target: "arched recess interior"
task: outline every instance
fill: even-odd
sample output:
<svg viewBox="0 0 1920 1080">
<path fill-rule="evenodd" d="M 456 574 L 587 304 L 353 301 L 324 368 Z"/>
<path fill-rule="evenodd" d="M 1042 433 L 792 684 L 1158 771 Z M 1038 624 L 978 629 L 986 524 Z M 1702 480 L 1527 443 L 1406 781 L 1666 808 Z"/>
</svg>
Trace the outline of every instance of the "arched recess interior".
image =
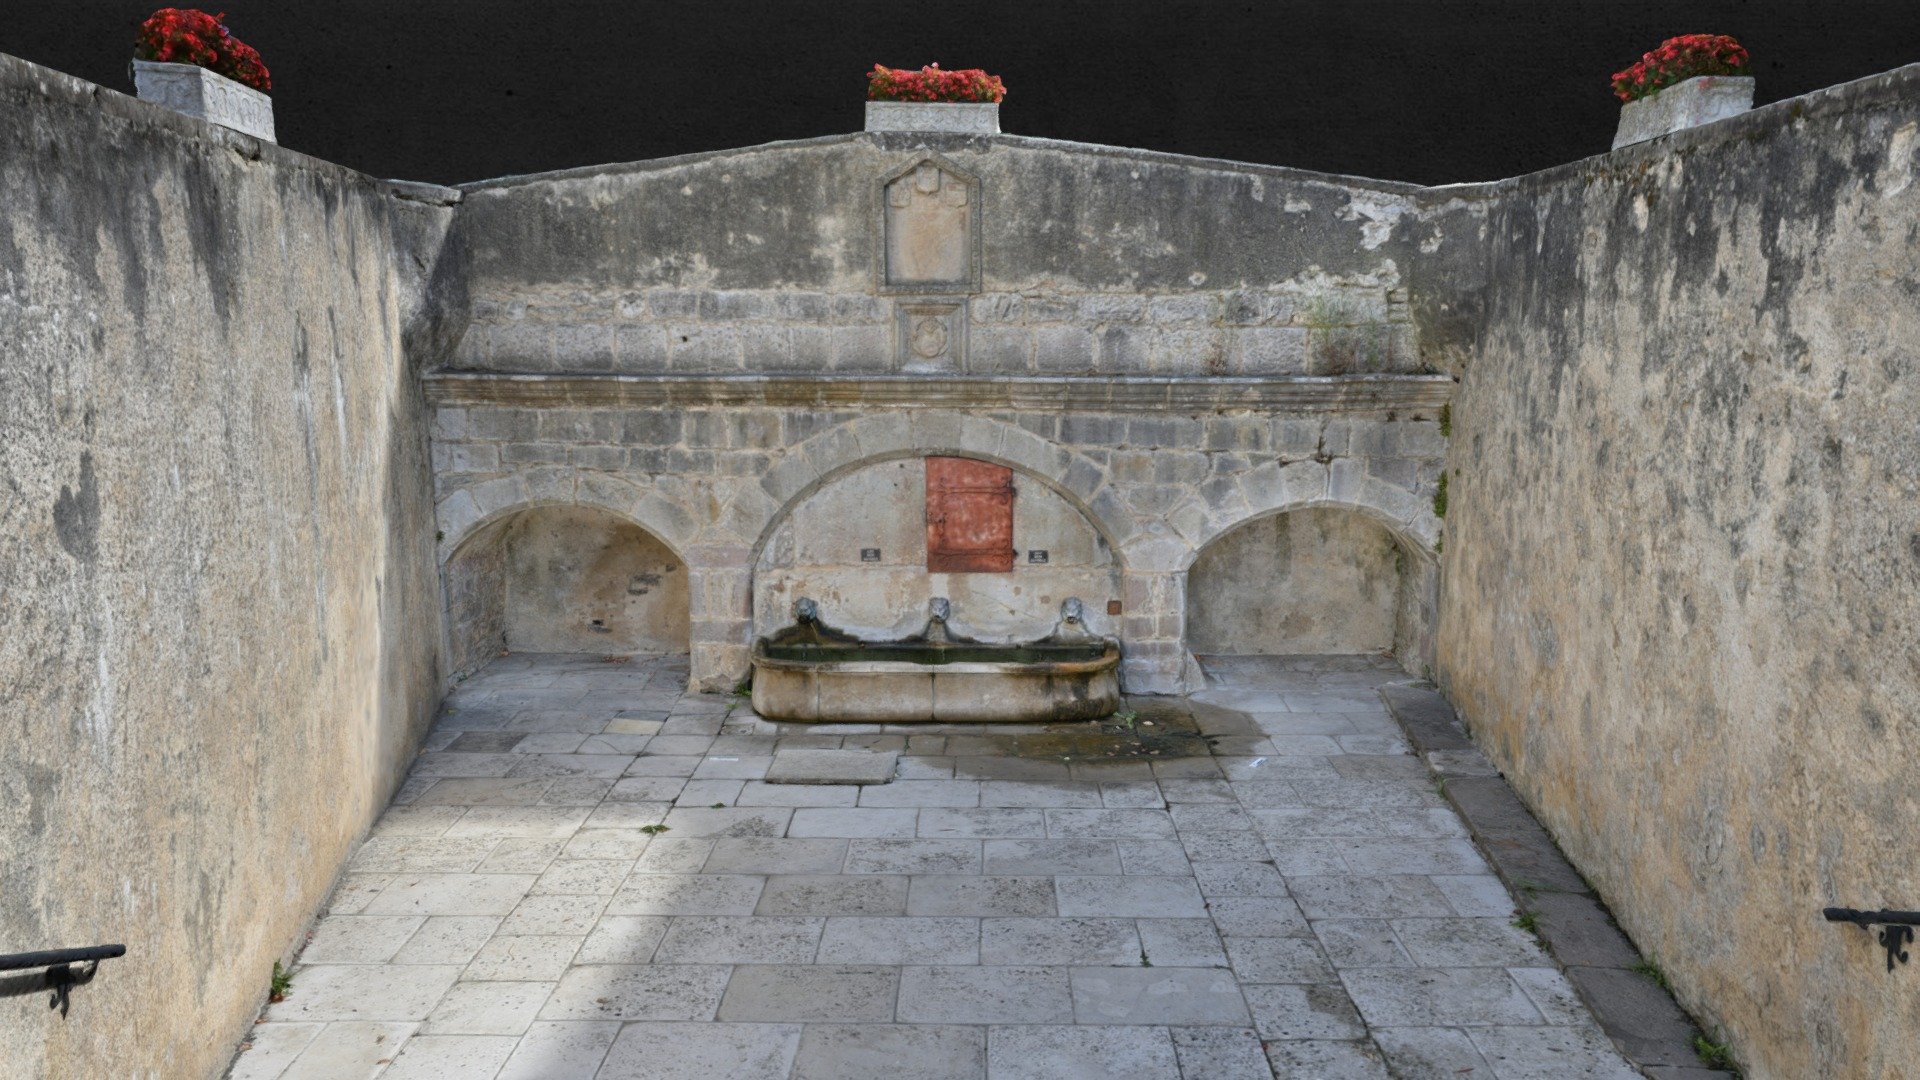
<svg viewBox="0 0 1920 1080">
<path fill-rule="evenodd" d="M 1188 651 L 1196 655 L 1277 655 L 1392 654 L 1407 671 L 1418 673 L 1431 658 L 1437 573 L 1432 555 L 1372 514 L 1353 507 L 1322 505 L 1284 510 L 1244 521 L 1214 538 L 1198 554 L 1188 571 L 1186 630 Z"/>
<path fill-rule="evenodd" d="M 449 556 L 443 569 L 451 671 L 473 672 L 504 650 L 519 652 L 620 654 L 686 652 L 689 633 L 689 590 L 686 564 L 665 542 L 633 521 L 605 509 L 583 504 L 545 504 L 514 509 L 476 527 Z"/>
</svg>

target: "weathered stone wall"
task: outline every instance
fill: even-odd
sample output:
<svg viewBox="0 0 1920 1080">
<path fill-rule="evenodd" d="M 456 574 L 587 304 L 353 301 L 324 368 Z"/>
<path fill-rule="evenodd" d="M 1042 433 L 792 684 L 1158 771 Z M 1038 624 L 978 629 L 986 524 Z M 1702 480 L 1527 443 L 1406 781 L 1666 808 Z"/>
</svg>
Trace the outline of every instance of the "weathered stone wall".
<svg viewBox="0 0 1920 1080">
<path fill-rule="evenodd" d="M 397 197 L 394 187 L 0 56 L 0 519 L 0 952 L 124 942 L 129 951 L 73 993 L 70 1016 L 49 1009 L 36 972 L 0 982 L 0 1071 L 16 1077 L 191 1077 L 217 1074 L 263 1001 L 273 960 L 288 957 L 346 857 L 403 774 L 435 702 L 436 581 L 422 400 L 404 348 L 431 345 L 445 329 L 420 309 L 429 287 L 399 272 L 430 263 L 449 210 Z"/>
<path fill-rule="evenodd" d="M 1015 137 L 856 135 L 469 185 L 454 228 L 471 296 L 471 321 L 433 391 L 442 552 L 529 502 L 583 500 L 612 509 L 665 539 L 690 564 L 694 682 L 728 688 L 745 674 L 750 639 L 783 624 L 792 568 L 764 564 L 772 536 L 843 471 L 947 452 L 1011 465 L 1047 487 L 1106 543 L 1122 611 L 1108 626 L 1103 595 L 1082 597 L 1124 644 L 1129 687 L 1168 691 L 1188 684 L 1184 578 L 1195 553 L 1221 531 L 1278 508 L 1338 504 L 1370 513 L 1418 554 L 1429 587 L 1436 526 L 1429 504 L 1444 444 L 1434 424 L 1458 359 L 1468 340 L 1452 275 L 1414 268 L 1460 260 L 1478 238 L 1449 202 L 1436 217 L 1403 185 Z M 928 581 L 841 568 L 840 606 L 876 632 L 921 618 Z M 1012 638 L 1052 626 L 1059 588 L 955 599 L 958 618 L 1002 606 L 982 632 Z M 1404 604 L 1412 670 L 1430 656 L 1430 604 Z M 918 522 L 922 508 L 904 491 L 891 511 Z"/>
<path fill-rule="evenodd" d="M 1489 317 L 1453 410 L 1438 672 L 1475 734 L 1601 893 L 1644 953 L 1657 957 L 1684 1004 L 1732 1043 L 1749 1077 L 1907 1076 L 1920 1058 L 1920 1003 L 1909 967 L 1891 973 L 1867 933 L 1821 921 L 1822 906 L 1920 907 L 1920 868 L 1910 844 L 1920 805 L 1912 748 L 1920 737 L 1920 188 L 1920 67 L 1911 67 L 1491 189 Z"/>
<path fill-rule="evenodd" d="M 1403 279 L 1423 240 L 1409 186 L 1024 138 L 856 135 L 470 185 L 458 226 L 472 247 L 472 323 L 452 363 L 467 370 L 591 372 L 736 372 L 1236 375 L 1413 371 L 1424 366 Z M 974 223 L 955 243 L 970 246 L 972 269 L 944 288 L 889 286 L 883 182 L 924 162 L 970 183 Z M 931 357 L 914 352 L 906 308 L 927 300 L 961 307 L 946 349 Z"/>
<path fill-rule="evenodd" d="M 1241 655 L 1347 654 L 1394 651 L 1402 600 L 1404 558 L 1391 532 L 1356 512 L 1322 507 L 1252 521 L 1215 540 L 1198 557 L 1188 575 L 1188 646 L 1194 654 Z"/>
</svg>

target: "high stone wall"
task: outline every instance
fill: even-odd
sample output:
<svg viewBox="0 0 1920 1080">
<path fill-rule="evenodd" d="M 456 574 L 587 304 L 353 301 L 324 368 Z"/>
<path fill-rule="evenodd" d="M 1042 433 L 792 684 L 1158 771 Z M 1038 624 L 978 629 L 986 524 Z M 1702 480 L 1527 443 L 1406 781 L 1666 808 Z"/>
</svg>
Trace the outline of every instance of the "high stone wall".
<svg viewBox="0 0 1920 1080">
<path fill-rule="evenodd" d="M 265 997 L 273 961 L 290 957 L 348 855 L 402 777 L 436 702 L 436 588 L 423 398 L 405 348 L 431 348 L 449 328 L 424 305 L 445 291 L 411 272 L 431 264 L 450 212 L 393 187 L 0 55 L 0 475 L 0 953 L 123 942 L 129 950 L 72 993 L 70 1015 L 49 1008 L 36 971 L 7 977 L 0 1003 L 0 1070 L 13 1077 L 195 1077 L 219 1073 Z"/>
<path fill-rule="evenodd" d="M 1821 921 L 1822 906 L 1920 907 L 1920 863 L 1910 850 L 1920 802 L 1911 749 L 1920 735 L 1920 425 L 1920 67 L 1911 67 L 1493 188 L 1488 317 L 1454 408 L 1437 672 L 1474 733 L 1689 1006 L 1757 1078 L 1906 1076 L 1920 1057 L 1920 1004 L 1910 967 L 1892 972 L 1866 932 Z"/>
<path fill-rule="evenodd" d="M 1202 545 L 1244 520 L 1279 509 L 1325 504 L 1362 510 L 1430 562 L 1437 526 L 1429 505 L 1444 445 L 1434 423 L 1452 383 L 1437 372 L 1465 349 L 1448 274 L 1432 274 L 1416 299 L 1414 264 L 1468 260 L 1474 237 L 1451 208 L 1440 231 L 1404 185 L 1009 136 L 855 135 L 468 185 L 454 228 L 471 294 L 470 320 L 443 373 L 430 377 L 443 553 L 520 506 L 585 498 L 658 533 L 690 562 L 694 683 L 728 689 L 746 674 L 750 640 L 785 624 L 791 568 L 757 565 L 775 534 L 844 471 L 933 454 L 959 454 L 1015 466 L 1092 523 L 1108 547 L 1119 586 L 1082 597 L 1126 649 L 1123 677 L 1134 691 L 1176 691 L 1194 680 L 1184 635 L 1186 568 Z M 924 621 L 926 582 L 905 589 L 853 566 L 832 586 L 847 618 L 878 633 Z M 1010 590 L 953 599 L 995 639 L 1043 634 L 1056 619 L 1060 588 Z M 1408 611 L 1410 671 L 1431 657 L 1431 604 L 1410 603 Z M 887 511 L 918 521 L 923 508 L 902 491 Z M 942 586 L 955 593 L 984 583 L 967 576 Z"/>
</svg>

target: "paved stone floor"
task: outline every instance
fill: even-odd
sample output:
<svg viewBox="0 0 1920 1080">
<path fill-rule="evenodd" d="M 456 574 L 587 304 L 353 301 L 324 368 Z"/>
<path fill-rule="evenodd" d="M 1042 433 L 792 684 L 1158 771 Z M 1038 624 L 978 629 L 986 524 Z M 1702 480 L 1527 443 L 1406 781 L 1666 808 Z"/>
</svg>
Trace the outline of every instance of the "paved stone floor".
<svg viewBox="0 0 1920 1080">
<path fill-rule="evenodd" d="M 1192 711 L 1213 749 L 1197 757 L 1080 761 L 1042 728 L 773 725 L 754 716 L 742 698 L 684 694 L 685 658 L 501 657 L 452 695 L 409 779 L 358 854 L 295 968 L 292 995 L 268 1010 L 231 1072 L 235 1078 L 922 1078 L 1633 1077 L 1564 980 L 1512 918 L 1511 902 L 1407 748 L 1372 688 L 1405 677 L 1386 662 L 1363 657 L 1215 659 Z M 900 753 L 896 780 L 872 787 L 765 784 L 775 749 L 838 747 Z"/>
</svg>

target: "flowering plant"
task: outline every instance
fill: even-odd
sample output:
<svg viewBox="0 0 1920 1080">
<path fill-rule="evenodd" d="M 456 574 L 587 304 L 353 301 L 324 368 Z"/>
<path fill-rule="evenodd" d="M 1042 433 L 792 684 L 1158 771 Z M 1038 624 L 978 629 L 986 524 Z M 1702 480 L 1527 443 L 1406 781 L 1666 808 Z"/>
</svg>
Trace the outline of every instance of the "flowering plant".
<svg viewBox="0 0 1920 1080">
<path fill-rule="evenodd" d="M 1749 53 L 1734 38 L 1724 35 L 1693 34 L 1669 38 L 1655 50 L 1645 53 L 1641 60 L 1612 76 L 1612 89 L 1623 103 L 1650 96 L 1666 87 L 1696 76 L 1709 75 L 1748 75 Z"/>
<path fill-rule="evenodd" d="M 155 12 L 141 24 L 135 47 L 135 56 L 143 60 L 189 64 L 203 67 L 264 93 L 272 88 L 269 73 L 257 51 L 232 36 L 221 22 L 225 15 L 211 15 L 196 9 L 163 8 Z"/>
<path fill-rule="evenodd" d="M 950 102 L 1001 102 L 1006 92 L 1002 80 L 979 69 L 944 71 L 935 63 L 917 71 L 888 68 L 877 64 L 868 75 L 868 101 Z"/>
</svg>

